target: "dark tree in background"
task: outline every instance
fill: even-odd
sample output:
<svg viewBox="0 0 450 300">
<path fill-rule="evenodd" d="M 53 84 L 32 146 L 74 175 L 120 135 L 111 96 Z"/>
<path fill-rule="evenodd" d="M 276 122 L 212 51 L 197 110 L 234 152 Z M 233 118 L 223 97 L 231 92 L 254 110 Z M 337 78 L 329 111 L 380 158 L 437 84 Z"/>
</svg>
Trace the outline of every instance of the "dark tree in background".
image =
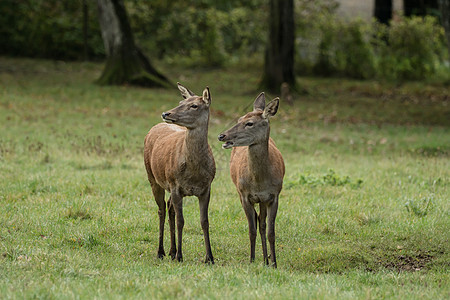
<svg viewBox="0 0 450 300">
<path fill-rule="evenodd" d="M 392 0 L 375 0 L 375 8 L 374 15 L 377 20 L 381 23 L 388 25 L 392 17 Z"/>
<path fill-rule="evenodd" d="M 430 15 L 437 15 L 438 13 L 438 6 L 437 1 L 439 0 L 403 0 L 404 10 L 404 14 L 408 17 L 414 15 L 421 16 Z"/>
<path fill-rule="evenodd" d="M 111 85 L 130 84 L 151 87 L 168 87 L 170 84 L 166 77 L 158 72 L 150 63 L 143 53 L 136 47 L 127 14 L 122 0 L 97 0 L 99 20 L 107 58 L 105 67 L 101 76 L 96 82 L 100 84 Z"/>
<path fill-rule="evenodd" d="M 438 2 L 441 14 L 441 22 L 444 28 L 447 41 L 447 46 L 449 54 L 449 58 L 450 56 L 450 0 L 438 0 Z"/>
<path fill-rule="evenodd" d="M 89 19 L 88 10 L 88 6 L 85 0 L 82 1 L 83 21 L 83 58 L 86 62 L 89 58 L 88 51 L 88 23 Z"/>
<path fill-rule="evenodd" d="M 269 18 L 269 37 L 265 55 L 265 61 L 264 72 L 260 87 L 275 93 L 280 93 L 280 88 L 282 83 L 286 83 L 295 88 L 294 61 L 294 42 L 295 38 L 294 15 L 294 4 L 293 0 L 269 0 L 270 9 Z"/>
</svg>

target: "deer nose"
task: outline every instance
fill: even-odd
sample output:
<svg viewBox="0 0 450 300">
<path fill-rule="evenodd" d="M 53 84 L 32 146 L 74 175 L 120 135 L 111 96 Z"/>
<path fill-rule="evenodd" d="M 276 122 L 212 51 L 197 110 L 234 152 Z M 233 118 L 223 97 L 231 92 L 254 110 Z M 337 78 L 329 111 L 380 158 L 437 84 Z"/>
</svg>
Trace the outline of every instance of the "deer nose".
<svg viewBox="0 0 450 300">
<path fill-rule="evenodd" d="M 165 112 L 162 113 L 162 118 L 164 119 L 168 117 L 170 114 L 171 113 Z"/>
<path fill-rule="evenodd" d="M 226 136 L 225 134 L 221 134 L 218 136 L 218 140 L 220 141 L 223 141 Z"/>
</svg>

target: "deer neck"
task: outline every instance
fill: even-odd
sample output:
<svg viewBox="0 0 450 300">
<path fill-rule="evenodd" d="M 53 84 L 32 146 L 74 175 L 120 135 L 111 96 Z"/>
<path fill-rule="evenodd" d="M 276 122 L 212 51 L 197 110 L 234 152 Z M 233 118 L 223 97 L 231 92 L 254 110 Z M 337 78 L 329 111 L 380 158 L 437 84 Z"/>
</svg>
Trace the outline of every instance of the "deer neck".
<svg viewBox="0 0 450 300">
<path fill-rule="evenodd" d="M 186 162 L 188 163 L 201 164 L 202 160 L 204 162 L 205 157 L 208 151 L 208 138 L 207 140 L 208 132 L 208 122 L 206 126 L 202 126 L 195 128 L 191 129 L 187 129 L 185 139 L 185 148 Z"/>
<path fill-rule="evenodd" d="M 269 163 L 268 165 L 269 155 L 269 136 L 268 134 L 266 139 L 260 143 L 255 144 L 248 146 L 248 159 L 250 172 L 257 182 L 267 177 L 268 169 Z"/>
</svg>

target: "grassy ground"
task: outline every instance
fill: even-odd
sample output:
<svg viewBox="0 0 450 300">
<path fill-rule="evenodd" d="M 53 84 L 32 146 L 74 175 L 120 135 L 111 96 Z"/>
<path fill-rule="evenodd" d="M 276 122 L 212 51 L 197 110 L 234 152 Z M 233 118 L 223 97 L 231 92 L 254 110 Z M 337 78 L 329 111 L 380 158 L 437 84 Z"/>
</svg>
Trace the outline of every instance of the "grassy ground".
<svg viewBox="0 0 450 300">
<path fill-rule="evenodd" d="M 99 87 L 91 84 L 101 71 L 101 65 L 0 58 L 0 298 L 206 298 L 272 298 L 352 299 L 356 298 L 443 299 L 450 297 L 449 280 L 450 91 L 444 85 L 413 82 L 399 86 L 386 83 L 304 78 L 298 80 L 308 93 L 297 97 L 294 108 L 281 103 L 279 113 L 271 122 L 271 134 L 284 156 L 287 168 L 277 220 L 277 238 L 278 270 L 263 267 L 261 246 L 257 246 L 257 261 L 250 265 L 247 223 L 227 168 L 230 151 L 221 150 L 216 135 L 230 126 L 252 101 L 259 91 L 254 90 L 259 78 L 255 70 L 202 70 L 190 71 L 165 67 L 171 79 L 182 83 L 198 93 L 208 84 L 213 96 L 210 138 L 218 169 L 213 185 L 210 209 L 211 242 L 216 265 L 203 265 L 204 249 L 196 198 L 185 198 L 184 263 L 157 259 L 157 210 L 146 177 L 142 155 L 143 139 L 150 127 L 159 122 L 161 112 L 177 105 L 180 98 L 177 90 L 152 90 L 128 87 Z"/>
</svg>

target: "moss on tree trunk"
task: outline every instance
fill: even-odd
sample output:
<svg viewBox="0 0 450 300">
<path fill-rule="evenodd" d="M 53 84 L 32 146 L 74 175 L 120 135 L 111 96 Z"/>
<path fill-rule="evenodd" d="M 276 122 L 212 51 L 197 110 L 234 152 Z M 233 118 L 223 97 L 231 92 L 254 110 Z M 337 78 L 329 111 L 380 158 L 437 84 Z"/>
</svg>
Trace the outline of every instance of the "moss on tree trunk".
<svg viewBox="0 0 450 300">
<path fill-rule="evenodd" d="M 167 78 L 156 70 L 142 52 L 138 48 L 135 44 L 134 39 L 123 2 L 120 0 L 97 0 L 99 13 L 99 17 L 105 49 L 107 54 L 107 60 L 101 76 L 96 82 L 102 85 L 114 85 L 129 84 L 150 87 L 168 87 L 171 85 Z"/>
<path fill-rule="evenodd" d="M 107 59 L 106 64 L 101 76 L 96 82 L 101 85 L 116 85 L 127 84 L 151 87 L 169 87 L 170 85 L 169 81 L 152 67 L 144 55 L 138 55 L 139 50 L 136 49 L 135 53 L 128 53 L 128 51 L 109 56 Z"/>
</svg>

